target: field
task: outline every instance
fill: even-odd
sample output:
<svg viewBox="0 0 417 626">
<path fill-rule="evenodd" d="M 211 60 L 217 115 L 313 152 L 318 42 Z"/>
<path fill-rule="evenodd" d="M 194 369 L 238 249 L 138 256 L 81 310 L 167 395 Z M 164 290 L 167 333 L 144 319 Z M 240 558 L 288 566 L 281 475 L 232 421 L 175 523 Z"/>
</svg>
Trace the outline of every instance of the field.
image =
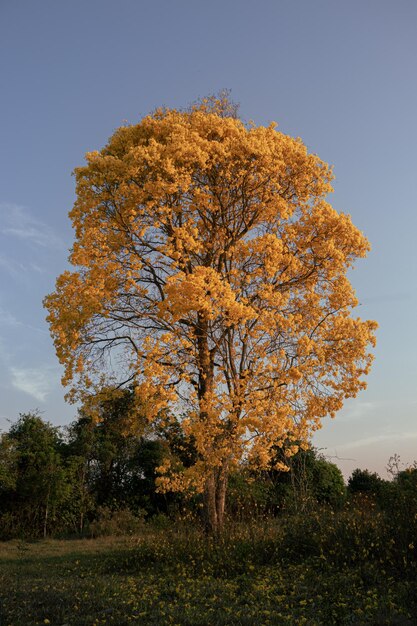
<svg viewBox="0 0 417 626">
<path fill-rule="evenodd" d="M 153 626 L 175 624 L 183 626 L 305 624 L 341 625 L 346 624 L 416 624 L 415 577 L 403 573 L 414 569 L 398 569 L 389 550 L 378 544 L 378 531 L 346 530 L 348 520 L 333 523 L 322 516 L 307 522 L 294 520 L 290 525 L 274 522 L 236 527 L 226 533 L 223 539 L 216 541 L 192 527 L 156 529 L 145 527 L 138 535 L 74 540 L 48 540 L 36 542 L 11 541 L 0 544 L 0 626 L 23 626 L 46 624 L 57 626 L 86 626 L 138 624 Z M 345 541 L 353 541 L 350 552 Z"/>
</svg>

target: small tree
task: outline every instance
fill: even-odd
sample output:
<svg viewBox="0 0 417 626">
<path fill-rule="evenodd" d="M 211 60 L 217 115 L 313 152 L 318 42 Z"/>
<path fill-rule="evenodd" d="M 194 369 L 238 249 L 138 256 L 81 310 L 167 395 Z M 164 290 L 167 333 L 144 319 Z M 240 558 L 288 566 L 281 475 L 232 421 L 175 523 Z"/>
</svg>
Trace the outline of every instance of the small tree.
<svg viewBox="0 0 417 626">
<path fill-rule="evenodd" d="M 348 480 L 348 490 L 350 494 L 363 493 L 369 495 L 378 496 L 385 481 L 382 480 L 379 475 L 366 469 L 364 470 L 356 468 L 352 473 Z"/>
<path fill-rule="evenodd" d="M 192 488 L 205 493 L 207 525 L 214 531 L 222 527 L 228 472 L 241 458 L 250 458 L 265 467 L 280 440 L 306 440 L 325 415 L 333 414 L 365 385 L 361 377 L 369 371 L 375 323 L 351 317 L 351 309 L 358 304 L 346 274 L 356 258 L 365 256 L 370 245 L 346 214 L 337 213 L 324 199 L 331 189 L 332 170 L 314 154 L 309 154 L 302 142 L 276 131 L 274 123 L 267 127 L 244 124 L 224 97 L 207 99 L 186 111 L 160 109 L 137 124 L 118 129 L 103 150 L 87 154 L 87 165 L 76 170 L 77 199 L 71 214 L 76 239 L 70 258 L 75 270 L 64 272 L 57 280 L 56 291 L 44 299 L 59 361 L 65 366 L 64 385 L 72 384 L 70 398 L 81 397 L 108 381 L 120 386 L 133 385 L 137 399 L 151 422 L 168 406 L 175 415 L 187 414 L 180 424 L 186 435 L 194 439 L 197 455 L 195 464 L 176 473 L 168 461 L 160 467 L 159 488 L 181 490 Z"/>
<path fill-rule="evenodd" d="M 322 504 L 327 504 L 335 508 L 340 507 L 344 501 L 346 496 L 346 489 L 342 473 L 338 466 L 324 458 L 317 458 L 312 473 L 312 487 L 314 496 L 317 501 Z"/>
</svg>

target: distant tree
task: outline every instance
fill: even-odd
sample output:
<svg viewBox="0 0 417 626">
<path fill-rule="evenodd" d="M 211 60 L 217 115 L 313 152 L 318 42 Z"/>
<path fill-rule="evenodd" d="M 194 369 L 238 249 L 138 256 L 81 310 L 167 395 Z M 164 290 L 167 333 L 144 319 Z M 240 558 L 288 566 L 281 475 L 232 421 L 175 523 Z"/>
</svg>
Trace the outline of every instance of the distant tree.
<svg viewBox="0 0 417 626">
<path fill-rule="evenodd" d="M 79 489 L 86 495 L 86 505 L 92 495 L 97 505 L 109 505 L 117 502 L 120 506 L 127 497 L 132 470 L 130 466 L 145 427 L 145 421 L 138 413 L 138 408 L 134 401 L 134 395 L 131 389 L 119 389 L 107 386 L 94 396 L 88 397 L 79 410 L 79 417 L 68 429 L 68 454 L 73 459 L 78 458 Z"/>
<path fill-rule="evenodd" d="M 401 487 L 412 490 L 416 491 L 417 495 L 417 466 L 415 465 L 408 467 L 397 474 L 395 480 Z"/>
<path fill-rule="evenodd" d="M 338 466 L 324 458 L 318 457 L 312 468 L 312 489 L 314 496 L 319 503 L 327 504 L 333 507 L 337 508 L 345 501 L 346 493 L 346 488 L 342 472 Z"/>
<path fill-rule="evenodd" d="M 70 488 L 70 492 L 66 505 L 66 515 L 67 521 L 75 532 L 83 533 L 86 520 L 88 515 L 93 512 L 96 507 L 96 500 L 92 485 L 92 477 L 94 473 L 96 441 L 95 422 L 81 414 L 78 420 L 69 425 L 66 429 L 66 444 L 64 450 L 64 455 Z"/>
<path fill-rule="evenodd" d="M 417 545 L 416 541 L 417 533 L 417 465 L 415 461 L 413 465 L 400 469 L 406 465 L 401 463 L 399 455 L 393 455 L 394 465 L 393 480 L 386 482 L 379 501 L 385 512 L 386 523 L 391 532 L 393 548 L 398 551 L 403 562 L 411 561 L 414 571 L 416 566 Z"/>
<path fill-rule="evenodd" d="M 0 500 L 15 489 L 17 478 L 17 458 L 13 443 L 7 433 L 0 434 Z"/>
<path fill-rule="evenodd" d="M 365 256 L 370 246 L 348 215 L 336 212 L 325 199 L 331 189 L 332 169 L 297 140 L 278 132 L 273 124 L 267 127 L 247 125 L 237 118 L 235 108 L 224 93 L 220 98 L 206 98 L 187 111 L 160 109 L 137 124 L 117 129 L 104 149 L 87 154 L 87 165 L 76 170 L 77 200 L 71 213 L 76 239 L 69 259 L 75 270 L 64 272 L 57 280 L 56 291 L 44 299 L 59 361 L 65 366 L 64 384 L 72 385 L 71 397 L 84 397 L 104 384 L 131 385 L 150 422 L 167 409 L 174 414 L 186 414 L 180 425 L 186 435 L 193 437 L 197 454 L 193 465 L 173 468 L 168 461 L 160 467 L 159 488 L 167 490 L 197 490 L 204 493 L 207 526 L 214 532 L 222 528 L 228 473 L 247 456 L 267 468 L 277 442 L 288 439 L 307 440 L 322 418 L 339 410 L 345 398 L 353 397 L 366 386 L 361 377 L 368 372 L 372 358 L 368 350 L 373 341 L 376 324 L 350 315 L 357 302 L 346 274 L 357 258 Z"/>
<path fill-rule="evenodd" d="M 288 458 L 285 447 L 276 449 L 276 457 L 268 470 L 254 471 L 249 467 L 241 467 L 234 471 L 230 478 L 230 504 L 229 511 L 236 515 L 247 517 L 249 513 L 275 514 L 283 512 L 306 512 L 318 505 L 327 505 L 333 508 L 338 508 L 345 502 L 346 492 L 343 476 L 338 466 L 329 461 L 313 447 L 301 448 L 294 454 Z M 275 470 L 274 466 L 278 460 L 279 465 L 286 463 L 289 471 Z"/>
<path fill-rule="evenodd" d="M 59 506 L 65 499 L 68 487 L 64 467 L 62 462 L 61 453 L 63 442 L 59 429 L 44 421 L 37 412 L 20 414 L 19 420 L 12 425 L 6 437 L 7 444 L 14 457 L 14 511 L 19 515 L 30 532 L 40 531 L 45 538 L 49 529 L 50 522 L 54 520 Z"/>
<path fill-rule="evenodd" d="M 356 468 L 348 480 L 348 492 L 351 494 L 364 493 L 368 494 L 378 495 L 384 482 L 377 473 L 362 469 Z"/>
<path fill-rule="evenodd" d="M 72 489 L 79 494 L 78 503 L 80 510 L 80 525 L 93 499 L 95 507 L 127 507 L 134 511 L 139 508 L 143 509 L 152 514 L 159 511 L 165 511 L 174 498 L 157 492 L 158 469 L 168 458 L 175 466 L 184 467 L 191 465 L 195 456 L 195 449 L 184 434 L 178 421 L 173 417 L 169 419 L 165 415 L 161 420 L 150 427 L 141 415 L 132 415 L 132 411 L 139 411 L 132 389 L 106 388 L 95 396 L 90 396 L 80 409 L 78 419 L 67 428 L 67 461 L 75 471 Z M 136 428 L 132 429 L 132 420 Z M 87 508 L 81 506 L 84 501 Z"/>
<path fill-rule="evenodd" d="M 300 448 L 297 453 L 287 459 L 288 472 L 279 474 L 275 478 L 277 492 L 281 494 L 281 502 L 298 510 L 302 510 L 314 503 L 327 504 L 336 507 L 340 506 L 344 500 L 346 492 L 343 476 L 338 466 L 329 461 L 313 447 Z M 286 447 L 277 451 L 278 456 L 284 461 L 286 456 Z"/>
<path fill-rule="evenodd" d="M 400 472 L 401 471 L 401 467 L 403 468 L 405 467 L 404 463 L 401 462 L 401 458 L 399 454 L 396 453 L 390 457 L 387 464 L 387 473 L 390 475 L 392 479 L 395 479 Z"/>
</svg>

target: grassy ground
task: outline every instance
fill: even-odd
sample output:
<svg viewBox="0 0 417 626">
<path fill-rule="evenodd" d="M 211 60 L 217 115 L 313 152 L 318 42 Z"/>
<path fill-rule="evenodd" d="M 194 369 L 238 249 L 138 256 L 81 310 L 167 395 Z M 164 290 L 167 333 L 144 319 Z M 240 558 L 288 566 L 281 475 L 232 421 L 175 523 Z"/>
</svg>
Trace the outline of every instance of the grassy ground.
<svg viewBox="0 0 417 626">
<path fill-rule="evenodd" d="M 415 580 L 407 580 L 386 569 L 382 559 L 331 558 L 323 549 L 292 552 L 280 529 L 257 528 L 231 535 L 218 544 L 196 531 L 145 530 L 141 536 L 60 541 L 52 540 L 30 543 L 13 541 L 0 544 L 0 626 L 25 626 L 48 623 L 54 626 L 84 626 L 139 624 L 149 626 L 171 624 L 195 626 L 302 624 L 342 625 L 347 624 L 417 624 L 415 599 Z"/>
</svg>

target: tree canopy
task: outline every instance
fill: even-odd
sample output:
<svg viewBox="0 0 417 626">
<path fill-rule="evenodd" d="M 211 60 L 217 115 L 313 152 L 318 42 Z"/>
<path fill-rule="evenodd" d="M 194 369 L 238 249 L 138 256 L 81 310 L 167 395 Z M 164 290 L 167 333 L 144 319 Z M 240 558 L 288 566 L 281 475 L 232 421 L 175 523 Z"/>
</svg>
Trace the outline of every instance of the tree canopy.
<svg viewBox="0 0 417 626">
<path fill-rule="evenodd" d="M 307 440 L 325 415 L 334 415 L 344 402 L 366 386 L 362 377 L 369 370 L 376 323 L 351 316 L 357 300 L 346 274 L 357 258 L 365 256 L 370 247 L 365 237 L 353 224 L 349 216 L 335 211 L 326 200 L 333 176 L 331 168 L 306 148 L 302 141 L 278 132 L 274 123 L 267 127 L 245 124 L 235 116 L 222 115 L 215 100 L 206 100 L 187 111 L 160 109 L 134 125 L 119 127 L 102 150 L 86 154 L 87 164 L 76 169 L 77 199 L 70 215 L 76 233 L 70 261 L 74 267 L 57 278 L 56 291 L 45 298 L 48 317 L 59 360 L 65 366 L 64 385 L 71 385 L 70 398 L 82 397 L 105 385 L 133 386 L 140 410 L 151 422 L 167 409 L 182 417 L 182 431 L 196 443 L 196 463 L 177 474 L 168 462 L 161 467 L 160 488 L 206 490 L 211 524 L 221 519 L 228 468 L 244 457 L 265 467 L 279 442 Z"/>
</svg>

